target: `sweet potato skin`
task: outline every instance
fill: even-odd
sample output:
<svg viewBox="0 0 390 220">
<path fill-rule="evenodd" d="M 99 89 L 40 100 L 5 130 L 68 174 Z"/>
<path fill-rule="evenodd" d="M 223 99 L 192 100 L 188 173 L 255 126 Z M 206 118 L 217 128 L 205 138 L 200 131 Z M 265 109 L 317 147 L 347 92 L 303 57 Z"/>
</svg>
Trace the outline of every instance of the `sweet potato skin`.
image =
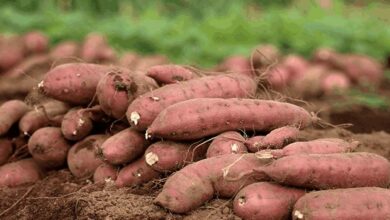
<svg viewBox="0 0 390 220">
<path fill-rule="evenodd" d="M 292 220 L 309 219 L 349 219 L 353 220 L 374 219 L 387 219 L 390 214 L 390 190 L 376 187 L 362 187 L 360 188 L 336 189 L 331 190 L 317 191 L 308 193 L 299 199 L 295 205 L 292 214 Z"/>
<path fill-rule="evenodd" d="M 238 99 L 234 98 L 230 99 L 212 98 L 199 98 L 181 102 L 170 106 L 162 111 L 148 128 L 147 133 L 147 137 L 157 137 L 168 138 L 172 140 L 191 140 L 200 138 L 230 130 L 245 130 L 268 131 L 285 126 L 297 126 L 303 128 L 311 124 L 311 115 L 304 109 L 292 104 L 274 101 L 249 99 Z"/>
<path fill-rule="evenodd" d="M 118 168 L 110 164 L 106 163 L 102 164 L 98 167 L 96 169 L 93 176 L 93 179 L 95 183 L 104 181 L 107 179 L 116 180 L 118 172 Z"/>
<path fill-rule="evenodd" d="M 135 186 L 138 185 L 148 182 L 159 177 L 160 177 L 160 173 L 156 171 L 146 164 L 145 159 L 146 158 L 142 157 L 140 158 L 134 162 L 122 168 L 119 172 L 116 180 L 115 183 L 117 187 Z"/>
<path fill-rule="evenodd" d="M 133 161 L 143 154 L 145 150 L 149 143 L 144 137 L 141 133 L 133 129 L 126 129 L 114 135 L 109 138 L 103 143 L 101 147 L 104 159 L 110 163 L 114 165 L 119 165 L 131 162 Z"/>
<path fill-rule="evenodd" d="M 96 94 L 100 105 L 103 111 L 108 115 L 113 117 L 117 119 L 122 119 L 126 115 L 126 111 L 130 103 L 137 97 L 145 93 L 153 90 L 159 87 L 158 86 L 157 83 L 151 78 L 139 73 L 133 72 L 123 69 L 116 68 L 115 70 L 109 73 L 102 77 L 97 86 Z"/>
<path fill-rule="evenodd" d="M 17 122 L 25 113 L 29 111 L 29 107 L 23 102 L 18 100 L 11 100 L 4 103 L 0 106 L 0 136 L 6 134 L 13 124 Z"/>
<path fill-rule="evenodd" d="M 248 151 L 244 143 L 246 141 L 245 140 L 239 132 L 233 131 L 228 131 L 222 133 L 214 138 L 209 147 L 207 151 L 206 157 L 208 158 L 226 154 L 237 153 L 235 154 L 247 153 Z"/>
<path fill-rule="evenodd" d="M 70 148 L 70 144 L 66 141 L 61 132 L 61 129 L 56 127 L 46 127 L 38 130 L 32 135 L 28 142 L 28 148 L 30 153 L 35 161 L 43 168 L 52 169 L 60 167 L 65 163 L 67 156 L 68 151 Z"/>
<path fill-rule="evenodd" d="M 157 197 L 154 202 L 158 205 L 162 206 L 175 213 L 185 213 L 200 206 L 207 201 L 211 199 L 214 195 L 218 195 L 222 197 L 231 197 L 243 187 L 252 183 L 263 180 L 267 180 L 264 175 L 254 176 L 244 176 L 255 167 L 262 166 L 263 162 L 257 158 L 254 154 L 229 154 L 210 158 L 199 161 L 185 167 L 168 178 L 161 192 Z"/>
<path fill-rule="evenodd" d="M 73 175 L 79 178 L 88 177 L 93 175 L 97 167 L 99 167 L 103 162 L 99 154 L 99 150 L 102 144 L 109 136 L 103 135 L 92 135 L 87 137 L 81 141 L 72 146 L 68 153 L 67 158 L 68 167 Z"/>
<path fill-rule="evenodd" d="M 226 75 L 209 76 L 191 80 L 176 84 L 171 84 L 167 85 L 145 94 L 134 100 L 129 106 L 127 110 L 127 118 L 130 124 L 138 130 L 144 131 L 153 121 L 162 110 L 169 106 L 182 101 L 202 97 L 220 97 L 224 98 L 241 97 L 248 97 L 255 94 L 256 88 L 256 84 L 254 80 L 242 74 L 224 74 Z"/>
<path fill-rule="evenodd" d="M 170 64 L 166 64 L 164 65 L 158 65 L 150 67 L 147 71 L 146 75 L 152 78 L 161 84 L 169 84 L 178 82 L 182 81 L 186 81 L 197 77 L 196 76 L 191 70 L 179 65 Z"/>
<path fill-rule="evenodd" d="M 292 126 L 285 126 L 271 131 L 270 133 L 265 136 L 256 136 L 248 139 L 245 143 L 248 148 L 249 152 L 256 152 L 260 150 L 269 149 L 279 149 L 296 140 L 298 136 L 299 132 L 299 128 Z"/>
<path fill-rule="evenodd" d="M 233 204 L 234 213 L 243 219 L 285 219 L 289 219 L 293 207 L 296 201 L 305 194 L 304 190 L 286 187 L 274 183 L 262 182 L 254 183 L 247 186 L 240 190 L 235 197 Z"/>
<path fill-rule="evenodd" d="M 351 84 L 349 78 L 342 73 L 338 72 L 331 72 L 333 73 L 329 73 L 322 79 L 321 86 L 322 91 L 326 94 L 331 94 L 337 92 L 345 91 L 346 89 L 350 88 Z"/>
<path fill-rule="evenodd" d="M 299 154 L 322 154 L 341 153 L 345 153 L 353 151 L 360 143 L 356 141 L 348 142 L 341 139 L 335 138 L 322 138 L 314 140 L 303 142 L 297 142 L 290 144 L 286 146 L 282 149 L 268 151 L 268 153 L 272 154 L 274 158 L 278 158 L 286 156 L 294 155 Z M 258 152 L 261 153 L 262 151 Z"/>
<path fill-rule="evenodd" d="M 49 40 L 47 36 L 42 33 L 37 31 L 32 31 L 34 32 L 30 32 L 24 35 L 23 39 L 26 50 L 30 53 L 42 53 L 44 52 L 48 49 L 49 45 Z"/>
<path fill-rule="evenodd" d="M 183 143 L 170 141 L 159 141 L 149 146 L 145 152 L 145 162 L 155 170 L 159 172 L 168 173 L 178 170 L 190 163 L 204 158 L 208 145 L 209 144 L 204 144 L 200 145 L 196 144 Z"/>
<path fill-rule="evenodd" d="M 92 131 L 93 127 L 93 122 L 89 116 L 83 112 L 83 109 L 79 108 L 73 108 L 67 113 L 65 115 L 61 124 L 61 130 L 65 138 L 69 140 L 75 141 L 80 140 L 87 136 Z"/>
<path fill-rule="evenodd" d="M 61 43 L 60 43 L 55 47 L 51 50 L 50 55 L 53 59 L 70 58 L 76 57 L 78 54 L 79 50 L 79 46 L 76 42 L 70 41 L 66 41 Z"/>
<path fill-rule="evenodd" d="M 283 184 L 292 186 L 303 187 L 310 189 L 352 188 L 353 187 L 387 187 L 390 182 L 390 162 L 386 159 L 378 155 L 370 153 L 340 153 L 336 154 L 300 154 L 283 157 L 274 161 L 269 165 L 255 169 L 265 174 L 275 181 Z"/>
<path fill-rule="evenodd" d="M 5 138 L 0 138 L 0 166 L 6 163 L 8 159 L 12 154 L 13 150 L 12 142 L 9 140 Z"/>
<path fill-rule="evenodd" d="M 72 104 L 78 105 L 87 104 L 92 100 L 96 92 L 96 87 L 101 77 L 112 70 L 110 66 L 106 66 L 94 64 L 74 63 L 69 63 L 67 64 L 63 64 L 56 67 L 47 72 L 42 82 L 38 86 L 42 92 L 52 98 Z"/>
<path fill-rule="evenodd" d="M 14 187 L 26 184 L 30 184 L 35 182 L 42 178 L 43 174 L 42 170 L 40 168 L 37 164 L 33 159 L 25 159 L 6 164 L 0 167 L 0 176 L 3 178 L 0 178 L 0 187 L 4 187 L 6 186 L 10 187 Z"/>
</svg>

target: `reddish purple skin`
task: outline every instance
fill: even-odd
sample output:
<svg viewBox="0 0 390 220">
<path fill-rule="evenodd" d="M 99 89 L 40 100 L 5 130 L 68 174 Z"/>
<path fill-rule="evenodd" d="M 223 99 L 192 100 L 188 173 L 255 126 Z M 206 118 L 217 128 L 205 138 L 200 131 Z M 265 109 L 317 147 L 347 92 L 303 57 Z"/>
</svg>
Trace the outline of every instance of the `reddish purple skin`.
<svg viewBox="0 0 390 220">
<path fill-rule="evenodd" d="M 27 33 L 24 37 L 24 43 L 26 48 L 28 52 L 33 53 L 40 53 L 44 52 L 48 49 L 49 45 L 49 41 L 48 37 L 43 34 L 43 33 L 35 31 Z"/>
<path fill-rule="evenodd" d="M 247 186 L 239 191 L 235 198 L 233 202 L 233 209 L 235 214 L 241 218 L 245 220 L 262 219 L 273 219 L 288 220 L 291 215 L 291 211 L 296 201 L 305 194 L 304 190 L 286 187 L 277 184 L 265 182 L 259 182 Z"/>
<path fill-rule="evenodd" d="M 278 150 L 273 150 L 269 151 L 276 159 L 281 157 L 299 154 L 321 154 L 340 153 L 344 153 L 353 151 L 358 145 L 358 142 L 348 142 L 341 139 L 335 138 L 321 138 L 323 139 L 318 139 L 310 141 L 302 142 L 296 142 L 288 145 L 282 149 Z"/>
<path fill-rule="evenodd" d="M 8 159 L 12 154 L 13 153 L 13 149 L 12 142 L 9 140 L 5 138 L 0 138 L 0 166 L 6 163 Z"/>
<path fill-rule="evenodd" d="M 28 147 L 29 151 L 33 158 L 40 166 L 45 168 L 52 169 L 60 167 L 65 163 L 67 156 L 68 150 L 70 149 L 71 145 L 66 141 L 61 132 L 61 129 L 56 127 L 46 127 L 38 130 L 31 136 L 28 142 Z"/>
<path fill-rule="evenodd" d="M 154 202 L 159 205 L 175 213 L 186 213 L 200 206 L 217 195 L 221 197 L 232 197 L 243 187 L 255 182 L 268 179 L 263 175 L 257 175 L 243 176 L 239 178 L 241 174 L 250 173 L 254 167 L 262 166 L 264 163 L 253 154 L 229 154 L 216 157 L 208 158 L 194 163 L 187 166 L 170 176 L 164 185 L 163 189 Z M 224 177 L 224 170 L 228 171 L 226 177 Z"/>
<path fill-rule="evenodd" d="M 168 64 L 164 64 L 166 65 L 158 65 L 150 67 L 147 71 L 146 75 L 152 78 L 161 84 L 167 84 L 176 83 L 179 81 L 186 81 L 197 77 L 196 76 L 191 70 L 179 65 Z"/>
<path fill-rule="evenodd" d="M 72 109 L 67 113 L 65 115 L 61 125 L 61 129 L 63 134 L 66 139 L 74 141 L 77 141 L 82 139 L 89 135 L 93 128 L 93 123 L 91 119 L 87 114 L 83 113 L 81 108 L 76 108 Z M 80 122 L 81 119 L 83 122 L 81 125 Z M 76 133 L 73 132 L 76 131 Z"/>
<path fill-rule="evenodd" d="M 103 135 L 91 135 L 79 142 L 72 146 L 68 153 L 67 159 L 68 167 L 72 174 L 77 177 L 80 178 L 88 177 L 93 175 L 97 167 L 99 167 L 103 162 L 99 154 L 99 150 L 102 144 L 109 136 Z"/>
<path fill-rule="evenodd" d="M 321 189 L 344 188 L 377 186 L 380 187 L 387 187 L 390 182 L 390 164 L 388 160 L 378 155 L 370 153 L 338 153 L 336 154 L 302 154 L 287 156 L 276 160 L 268 166 L 258 168 L 259 171 L 267 175 L 276 182 L 287 185 L 312 189 Z"/>
<path fill-rule="evenodd" d="M 98 167 L 97 168 L 94 173 L 93 179 L 95 183 L 99 182 L 103 182 L 107 179 L 109 178 L 112 180 L 116 180 L 118 172 L 118 168 L 112 165 L 105 163 L 103 164 L 102 164 Z"/>
<path fill-rule="evenodd" d="M 142 157 L 141 158 L 134 162 L 124 167 L 120 170 L 116 180 L 115 183 L 117 187 L 127 187 L 134 186 L 149 182 L 150 181 L 154 179 L 156 179 L 160 177 L 160 173 L 156 171 L 146 164 L 145 159 L 146 158 Z"/>
<path fill-rule="evenodd" d="M 327 220 L 330 219 L 356 220 L 377 219 L 388 219 L 390 215 L 390 190 L 376 187 L 364 187 L 360 188 L 338 189 L 311 192 L 300 198 L 295 205 L 292 214 L 292 220 L 305 219 Z M 301 213 L 303 218 L 297 218 L 297 213 Z"/>
<path fill-rule="evenodd" d="M 106 39 L 100 34 L 96 33 L 92 33 L 87 36 L 86 37 L 82 46 L 80 53 L 81 58 L 85 61 L 88 62 L 95 62 L 99 60 L 99 57 L 102 49 L 104 49 L 107 45 Z"/>
<path fill-rule="evenodd" d="M 266 68 L 270 65 L 274 64 L 275 63 L 279 60 L 280 56 L 280 51 L 274 45 L 268 44 L 263 44 L 265 45 L 260 45 L 256 47 L 252 54 L 253 54 L 253 62 L 254 66 L 258 69 L 262 68 Z"/>
<path fill-rule="evenodd" d="M 298 55 L 289 55 L 285 57 L 282 63 L 282 64 L 290 73 L 290 79 L 292 80 L 296 80 L 296 79 L 301 77 L 304 72 L 306 71 L 309 66 L 309 63 L 302 57 Z"/>
<path fill-rule="evenodd" d="M 105 160 L 114 165 L 119 165 L 131 162 L 133 161 L 143 154 L 146 148 L 150 143 L 145 139 L 143 134 L 139 132 L 132 129 L 125 129 L 107 139 L 101 146 L 103 154 Z"/>
<path fill-rule="evenodd" d="M 332 72 L 334 73 L 330 73 L 323 78 L 321 83 L 321 87 L 324 92 L 324 93 L 329 94 L 333 93 L 337 91 L 343 91 L 349 88 L 351 85 L 350 79 L 344 74 L 340 72 Z"/>
<path fill-rule="evenodd" d="M 97 86 L 100 79 L 106 74 L 112 71 L 112 67 L 94 64 L 78 63 L 70 63 L 68 64 L 64 64 L 57 66 L 46 73 L 43 81 L 43 85 L 40 89 L 42 90 L 44 94 L 58 100 L 77 105 L 89 104 L 95 95 Z"/>
<path fill-rule="evenodd" d="M 42 178 L 43 174 L 42 170 L 40 168 L 36 162 L 32 159 L 23 159 L 18 161 L 6 164 L 0 167 L 0 188 L 6 186 L 10 187 L 14 187 L 22 185 L 34 183 L 35 182 Z"/>
<path fill-rule="evenodd" d="M 299 129 L 295 127 L 291 126 L 283 126 L 285 127 L 278 128 L 273 130 L 268 134 L 265 136 L 256 136 L 249 139 L 246 142 L 247 147 L 250 152 L 255 152 L 266 149 L 279 149 L 296 140 L 298 136 L 299 132 Z"/>
<path fill-rule="evenodd" d="M 250 63 L 249 59 L 244 56 L 242 56 L 236 55 L 238 56 L 233 56 L 226 58 L 219 68 L 220 69 L 223 71 L 233 72 L 238 73 L 244 74 L 250 77 L 254 77 L 255 75 L 252 71 L 251 63 Z"/>
<path fill-rule="evenodd" d="M 15 123 L 26 113 L 30 110 L 28 106 L 22 101 L 16 100 L 11 100 L 4 103 L 0 106 L 0 136 L 5 135 L 14 123 Z"/>
<path fill-rule="evenodd" d="M 269 82 L 273 89 L 282 90 L 286 88 L 288 85 L 290 81 L 290 72 L 284 66 L 280 65 L 268 70 L 270 71 L 266 73 L 268 82 Z"/>
<path fill-rule="evenodd" d="M 118 68 L 113 71 L 102 77 L 97 86 L 96 94 L 100 105 L 103 111 L 108 115 L 113 117 L 117 119 L 121 119 L 125 117 L 127 109 L 129 105 L 134 99 L 140 95 L 158 88 L 157 83 L 153 79 L 148 77 L 141 74 L 133 73 L 125 69 Z"/>
<path fill-rule="evenodd" d="M 222 155 L 227 154 L 231 154 L 233 153 L 238 154 L 247 153 L 248 151 L 244 143 L 245 141 L 244 137 L 238 132 L 234 131 L 226 131 L 228 132 L 224 132 L 217 136 L 213 140 L 210 145 L 207 151 L 206 157 L 208 158 Z M 234 150 L 233 147 L 237 147 Z"/>
<path fill-rule="evenodd" d="M 159 172 L 172 172 L 178 170 L 182 168 L 186 165 L 192 162 L 197 161 L 204 158 L 208 145 L 204 144 L 200 146 L 197 144 L 182 143 L 170 141 L 161 141 L 153 144 L 149 146 L 145 152 L 145 158 L 152 153 L 158 157 L 158 161 L 153 164 L 149 164 L 147 159 L 144 160 L 155 170 Z"/>
<path fill-rule="evenodd" d="M 225 75 L 209 76 L 190 80 L 179 83 L 166 85 L 153 91 L 144 94 L 133 101 L 127 109 L 127 118 L 130 124 L 138 130 L 145 131 L 152 123 L 159 113 L 169 106 L 190 99 L 206 97 L 213 97 L 228 98 L 249 97 L 254 95 L 256 91 L 256 82 L 251 78 L 241 74 L 223 74 Z M 131 119 L 131 112 L 136 112 L 141 116 L 136 126 Z"/>
<path fill-rule="evenodd" d="M 292 104 L 274 101 L 250 99 L 238 99 L 234 98 L 230 99 L 212 98 L 199 98 L 181 102 L 164 109 L 157 117 L 150 126 L 146 132 L 152 137 L 159 137 L 174 140 L 193 140 L 231 130 L 242 130 L 269 131 L 281 127 L 289 125 L 304 128 L 311 124 L 311 115 L 304 109 L 298 106 Z"/>
<path fill-rule="evenodd" d="M 67 41 L 60 43 L 55 47 L 54 47 L 50 53 L 50 56 L 54 58 L 54 59 L 69 58 L 78 56 L 78 53 L 79 47 L 77 43 L 72 41 Z"/>
</svg>

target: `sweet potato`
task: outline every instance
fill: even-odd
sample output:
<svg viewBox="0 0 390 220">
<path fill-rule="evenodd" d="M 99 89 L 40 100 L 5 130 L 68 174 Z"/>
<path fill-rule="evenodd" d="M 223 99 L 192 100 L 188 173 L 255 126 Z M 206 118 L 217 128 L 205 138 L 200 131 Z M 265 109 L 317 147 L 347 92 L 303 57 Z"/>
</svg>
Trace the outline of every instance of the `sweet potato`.
<svg viewBox="0 0 390 220">
<path fill-rule="evenodd" d="M 42 178 L 43 174 L 42 170 L 40 168 L 37 164 L 33 159 L 25 159 L 6 164 L 0 167 L 0 187 L 14 187 L 22 185 L 34 183 L 35 182 Z"/>
<path fill-rule="evenodd" d="M 35 107 L 34 110 L 28 112 L 20 119 L 19 124 L 19 128 L 22 133 L 26 135 L 30 135 L 40 128 L 51 126 L 60 126 L 63 118 L 63 115 L 69 110 L 70 106 L 66 103 L 54 100 L 52 100 Z"/>
<path fill-rule="evenodd" d="M 6 163 L 8 159 L 12 154 L 13 150 L 13 146 L 11 141 L 5 138 L 0 138 L 0 166 Z"/>
<path fill-rule="evenodd" d="M 169 61 L 166 56 L 160 55 L 152 55 L 150 56 L 146 56 L 141 58 L 137 60 L 136 70 L 145 71 L 149 68 L 153 66 L 166 64 L 170 62 Z"/>
<path fill-rule="evenodd" d="M 101 120 L 105 117 L 99 106 L 95 106 L 91 108 L 85 108 L 85 109 L 77 107 L 72 109 L 67 113 L 66 113 L 64 117 L 61 125 L 61 129 L 63 134 L 66 139 L 75 141 L 80 140 L 90 134 L 93 128 L 93 122 Z"/>
<path fill-rule="evenodd" d="M 92 33 L 88 35 L 87 35 L 82 46 L 80 54 L 82 59 L 87 62 L 95 62 L 99 61 L 100 55 L 101 57 L 102 50 L 108 46 L 106 40 L 104 36 L 98 33 Z"/>
<path fill-rule="evenodd" d="M 226 154 L 230 154 L 233 153 L 238 154 L 245 153 L 248 151 L 244 143 L 245 142 L 245 138 L 238 132 L 234 131 L 228 131 L 220 134 L 214 138 L 209 147 L 207 151 L 206 157 L 208 158 Z"/>
<path fill-rule="evenodd" d="M 272 179 L 277 182 L 288 185 L 313 189 L 349 188 L 354 187 L 367 187 L 371 186 L 386 187 L 390 184 L 390 162 L 386 159 L 378 155 L 370 153 L 338 153 L 334 154 L 300 154 L 283 157 L 276 160 L 267 166 L 256 168 L 256 170 L 267 175 Z"/>
<path fill-rule="evenodd" d="M 29 151 L 33 158 L 41 167 L 49 169 L 53 169 L 61 167 L 65 163 L 67 156 L 68 151 L 71 146 L 65 139 L 62 134 L 60 128 L 52 127 L 46 127 L 38 130 L 32 135 L 28 142 L 28 147 Z"/>
<path fill-rule="evenodd" d="M 292 82 L 292 87 L 295 92 L 299 95 L 305 97 L 313 97 L 321 95 L 322 93 L 321 83 L 329 70 L 328 68 L 322 65 L 317 65 L 309 67 L 303 75 L 303 76 L 299 78 Z"/>
<path fill-rule="evenodd" d="M 120 58 L 118 62 L 118 65 L 129 69 L 131 70 L 135 70 L 136 68 L 137 63 L 140 58 L 136 53 L 130 52 L 125 52 Z"/>
<path fill-rule="evenodd" d="M 166 64 L 164 65 L 158 65 L 150 67 L 147 71 L 146 75 L 152 78 L 161 84 L 168 84 L 175 83 L 181 81 L 186 81 L 191 79 L 196 78 L 196 75 L 189 69 L 183 66 L 170 64 Z"/>
<path fill-rule="evenodd" d="M 323 77 L 320 87 L 321 86 L 322 91 L 326 94 L 332 94 L 332 93 L 345 91 L 346 89 L 350 88 L 351 84 L 349 78 L 342 73 L 340 72 L 332 72 Z"/>
<path fill-rule="evenodd" d="M 170 84 L 143 95 L 134 100 L 127 109 L 127 119 L 137 130 L 146 130 L 149 125 L 150 125 L 160 112 L 169 106 L 179 102 L 191 99 L 205 97 L 218 97 L 222 98 L 245 97 L 249 97 L 255 94 L 256 90 L 256 82 L 251 78 L 241 74 L 223 74 L 225 75 L 209 76 L 200 78 L 182 82 L 183 83 Z"/>
<path fill-rule="evenodd" d="M 113 69 L 112 67 L 94 64 L 74 63 L 69 63 L 67 64 L 63 64 L 56 67 L 47 72 L 42 82 L 40 82 L 38 86 L 43 93 L 43 94 L 61 101 L 67 102 L 71 104 L 89 104 L 95 95 L 96 91 L 96 87 L 98 83 L 102 76 L 109 73 Z"/>
<path fill-rule="evenodd" d="M 52 61 L 50 57 L 44 54 L 40 54 L 38 55 L 34 55 L 27 58 L 22 61 L 5 73 L 3 75 L 8 78 L 20 78 L 26 76 L 30 76 L 31 78 L 31 73 L 36 70 L 48 69 L 50 66 Z"/>
<path fill-rule="evenodd" d="M 100 151 L 101 144 L 109 137 L 105 135 L 90 135 L 81 141 L 72 146 L 68 153 L 67 158 L 68 167 L 73 175 L 79 178 L 89 177 L 93 175 L 97 167 L 104 163 L 100 156 L 101 152 Z"/>
<path fill-rule="evenodd" d="M 337 52 L 330 48 L 322 47 L 323 48 L 319 48 L 314 52 L 313 57 L 313 61 L 317 63 L 328 65 L 331 65 L 331 57 L 338 53 Z"/>
<path fill-rule="evenodd" d="M 255 48 L 252 54 L 253 54 L 252 59 L 253 64 L 256 69 L 261 68 L 267 67 L 277 62 L 280 58 L 280 53 L 278 49 L 274 46 L 270 44 L 263 44 L 265 45 L 260 45 Z"/>
<path fill-rule="evenodd" d="M 17 122 L 25 113 L 29 111 L 29 107 L 23 102 L 18 100 L 11 100 L 4 103 L 0 106 L 0 136 L 6 134 L 13 124 Z"/>
<path fill-rule="evenodd" d="M 61 43 L 60 43 L 53 48 L 50 53 L 50 56 L 55 60 L 63 58 L 73 58 L 78 56 L 79 49 L 79 45 L 76 42 L 72 41 L 66 41 Z"/>
<path fill-rule="evenodd" d="M 26 33 L 23 37 L 24 45 L 28 53 L 42 53 L 46 51 L 48 49 L 49 45 L 49 40 L 47 36 L 42 33 L 38 31 L 31 31 L 33 32 Z"/>
<path fill-rule="evenodd" d="M 159 87 L 153 78 L 141 74 L 123 69 L 118 68 L 102 77 L 97 86 L 96 93 L 99 103 L 103 111 L 108 115 L 113 117 L 117 119 L 121 119 L 126 116 L 126 111 L 130 103 L 137 97 L 145 93 L 153 90 Z"/>
<path fill-rule="evenodd" d="M 142 157 L 140 158 L 134 162 L 122 168 L 119 172 L 116 180 L 115 183 L 117 187 L 125 187 L 134 186 L 149 182 L 150 181 L 159 177 L 160 177 L 160 173 L 156 171 L 146 164 L 145 159 L 146 158 Z"/>
<path fill-rule="evenodd" d="M 238 99 L 234 98 L 230 99 L 212 98 L 199 98 L 181 102 L 168 107 L 159 114 L 147 130 L 146 137 L 157 137 L 168 138 L 174 140 L 187 140 L 196 139 L 231 130 L 244 130 L 269 131 L 281 127 L 289 125 L 304 128 L 312 123 L 311 115 L 304 109 L 295 105 L 287 103 L 267 100 L 245 99 Z"/>
<path fill-rule="evenodd" d="M 118 168 L 112 165 L 105 163 L 103 164 L 102 164 L 98 167 L 96 169 L 94 173 L 93 179 L 95 183 L 100 182 L 102 182 L 108 179 L 115 180 L 116 180 L 118 172 Z"/>
<path fill-rule="evenodd" d="M 143 135 L 137 131 L 133 129 L 126 129 L 114 135 L 109 138 L 103 143 L 101 147 L 104 159 L 110 163 L 115 165 L 119 165 L 131 162 L 136 159 L 143 154 L 145 150 L 149 143 L 145 140 Z"/>
<path fill-rule="evenodd" d="M 271 86 L 273 88 L 277 90 L 281 90 L 285 89 L 288 85 L 290 80 L 290 73 L 284 66 L 280 65 L 278 65 L 268 70 L 270 71 L 266 72 L 267 80 Z"/>
<path fill-rule="evenodd" d="M 185 167 L 168 178 L 161 192 L 157 197 L 154 202 L 158 205 L 162 206 L 175 213 L 185 213 L 200 206 L 204 203 L 213 198 L 214 194 L 223 197 L 233 197 L 242 187 L 258 181 L 267 180 L 263 174 L 247 176 L 248 172 L 251 172 L 254 167 L 262 166 L 264 163 L 253 154 L 228 154 L 225 155 L 209 158 L 196 162 Z"/>
<path fill-rule="evenodd" d="M 26 51 L 20 38 L 13 36 L 6 38 L 2 40 L 0 47 L 0 70 L 7 70 L 19 63 L 24 59 Z"/>
<path fill-rule="evenodd" d="M 282 149 L 273 150 L 269 151 L 268 150 L 264 151 L 260 151 L 259 154 L 264 153 L 271 154 L 273 158 L 278 158 L 292 155 L 301 154 L 321 154 L 340 153 L 344 153 L 353 151 L 359 145 L 359 141 L 348 142 L 341 139 L 335 138 L 322 138 L 314 140 L 303 142 L 297 142 L 290 144 L 286 146 Z"/>
<path fill-rule="evenodd" d="M 299 129 L 297 127 L 291 126 L 285 126 L 271 131 L 270 133 L 265 136 L 255 136 L 246 140 L 245 144 L 250 152 L 256 152 L 260 150 L 269 149 L 279 149 L 293 142 L 297 139 L 299 133 Z"/>
<path fill-rule="evenodd" d="M 186 165 L 193 162 L 204 158 L 208 145 L 209 144 L 203 144 L 199 145 L 197 144 L 181 143 L 170 141 L 161 141 L 153 144 L 148 147 L 145 153 L 145 162 L 155 170 L 159 172 L 172 172 L 180 169 Z"/>
<path fill-rule="evenodd" d="M 311 192 L 306 194 L 297 201 L 292 212 L 292 219 L 296 220 L 309 219 L 348 219 L 352 220 L 381 219 L 388 219 L 390 212 L 390 190 L 376 187 L 362 187 L 360 188 L 338 189 Z"/>
<path fill-rule="evenodd" d="M 307 61 L 302 57 L 298 55 L 291 54 L 291 55 L 286 56 L 283 60 L 281 65 L 285 67 L 289 73 L 289 79 L 293 81 L 301 77 L 306 70 L 308 69 L 309 65 L 308 61 Z"/>
<path fill-rule="evenodd" d="M 239 73 L 244 74 L 250 77 L 254 77 L 255 75 L 252 71 L 251 63 L 250 63 L 249 59 L 243 56 L 237 55 L 236 56 L 232 56 L 227 58 L 221 63 L 217 69 L 219 71 L 225 71 Z"/>
<path fill-rule="evenodd" d="M 233 204 L 234 213 L 238 216 L 245 220 L 260 219 L 270 219 L 274 220 L 278 219 L 283 220 L 287 220 L 291 215 L 291 211 L 296 201 L 305 194 L 305 191 L 298 189 L 281 186 L 277 184 L 265 182 L 260 182 L 258 183 L 254 183 L 245 187 L 246 188 L 241 189 L 235 197 Z"/>
</svg>

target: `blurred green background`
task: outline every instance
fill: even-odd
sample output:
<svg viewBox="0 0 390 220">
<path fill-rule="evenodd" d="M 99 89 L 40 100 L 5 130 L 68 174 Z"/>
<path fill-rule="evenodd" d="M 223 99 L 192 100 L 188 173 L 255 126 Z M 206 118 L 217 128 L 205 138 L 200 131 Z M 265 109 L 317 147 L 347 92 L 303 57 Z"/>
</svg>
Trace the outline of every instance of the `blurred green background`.
<svg viewBox="0 0 390 220">
<path fill-rule="evenodd" d="M 42 31 L 50 36 L 53 44 L 64 40 L 73 39 L 81 41 L 88 32 L 101 32 L 107 36 L 111 45 L 121 52 L 130 50 L 145 54 L 157 53 L 166 55 L 175 62 L 205 66 L 213 65 L 229 55 L 236 54 L 249 55 L 251 50 L 259 43 L 273 43 L 285 53 L 295 52 L 309 57 L 315 48 L 328 46 L 343 52 L 354 52 L 366 54 L 382 60 L 390 53 L 390 1 L 358 0 L 339 1 L 333 0 L 330 8 L 319 6 L 327 0 L 245 0 L 241 1 L 219 0 L 208 1 L 204 0 L 166 0 L 63 0 L 0 0 L 0 33 L 23 33 L 34 29 Z"/>
</svg>

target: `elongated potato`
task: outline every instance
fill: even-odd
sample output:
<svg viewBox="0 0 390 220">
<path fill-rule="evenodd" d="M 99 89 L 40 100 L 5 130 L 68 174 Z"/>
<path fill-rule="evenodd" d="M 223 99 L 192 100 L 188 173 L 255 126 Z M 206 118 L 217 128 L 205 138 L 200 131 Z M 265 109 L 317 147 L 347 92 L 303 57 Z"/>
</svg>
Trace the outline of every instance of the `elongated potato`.
<svg viewBox="0 0 390 220">
<path fill-rule="evenodd" d="M 247 97 L 253 96 L 256 91 L 256 83 L 253 79 L 242 74 L 223 74 L 225 75 L 210 76 L 194 79 L 180 83 L 166 85 L 153 91 L 146 93 L 133 101 L 129 106 L 127 110 L 127 118 L 130 124 L 138 130 L 146 130 L 148 126 L 150 126 L 159 113 L 169 106 L 176 103 L 195 98 L 210 97 L 230 98 Z"/>
<path fill-rule="evenodd" d="M 206 157 L 208 158 L 221 155 L 234 153 L 238 154 L 245 153 L 248 151 L 244 143 L 245 141 L 244 137 L 238 132 L 234 131 L 228 131 L 222 133 L 214 138 L 209 147 L 207 151 Z"/>
<path fill-rule="evenodd" d="M 152 78 L 161 84 L 167 84 L 176 83 L 182 81 L 186 81 L 198 77 L 192 71 L 183 66 L 170 64 L 165 64 L 167 65 L 158 65 L 150 67 L 147 71 L 146 75 Z"/>
<path fill-rule="evenodd" d="M 167 138 L 173 140 L 191 140 L 200 138 L 230 130 L 245 130 L 268 131 L 285 126 L 296 126 L 300 128 L 306 127 L 312 123 L 312 118 L 309 112 L 302 108 L 292 104 L 274 101 L 250 99 L 238 99 L 234 98 L 230 99 L 212 98 L 199 98 L 181 102 L 173 105 L 163 110 L 157 117 L 149 127 L 146 132 L 146 137 L 158 137 Z"/>
<path fill-rule="evenodd" d="M 17 122 L 25 113 L 29 111 L 29 107 L 23 102 L 18 100 L 11 100 L 4 103 L 0 106 L 0 136 L 6 134 L 13 124 Z"/>
<path fill-rule="evenodd" d="M 0 166 L 6 163 L 8 159 L 12 154 L 13 150 L 12 142 L 9 140 L 5 138 L 0 138 Z"/>
<path fill-rule="evenodd" d="M 388 219 L 390 215 L 390 190 L 376 187 L 363 187 L 359 188 L 337 189 L 311 192 L 301 197 L 296 203 L 292 215 L 292 220 L 321 219 L 349 219 L 353 220 L 380 219 Z"/>
<path fill-rule="evenodd" d="M 0 188 L 6 186 L 10 187 L 14 187 L 22 185 L 34 183 L 43 177 L 43 172 L 36 162 L 31 158 L 29 159 L 25 159 L 10 163 L 0 166 Z"/>
<path fill-rule="evenodd" d="M 118 168 L 112 165 L 105 163 L 103 164 L 102 164 L 98 167 L 96 169 L 93 176 L 94 183 L 106 181 L 107 179 L 116 180 L 118 172 Z"/>
</svg>

